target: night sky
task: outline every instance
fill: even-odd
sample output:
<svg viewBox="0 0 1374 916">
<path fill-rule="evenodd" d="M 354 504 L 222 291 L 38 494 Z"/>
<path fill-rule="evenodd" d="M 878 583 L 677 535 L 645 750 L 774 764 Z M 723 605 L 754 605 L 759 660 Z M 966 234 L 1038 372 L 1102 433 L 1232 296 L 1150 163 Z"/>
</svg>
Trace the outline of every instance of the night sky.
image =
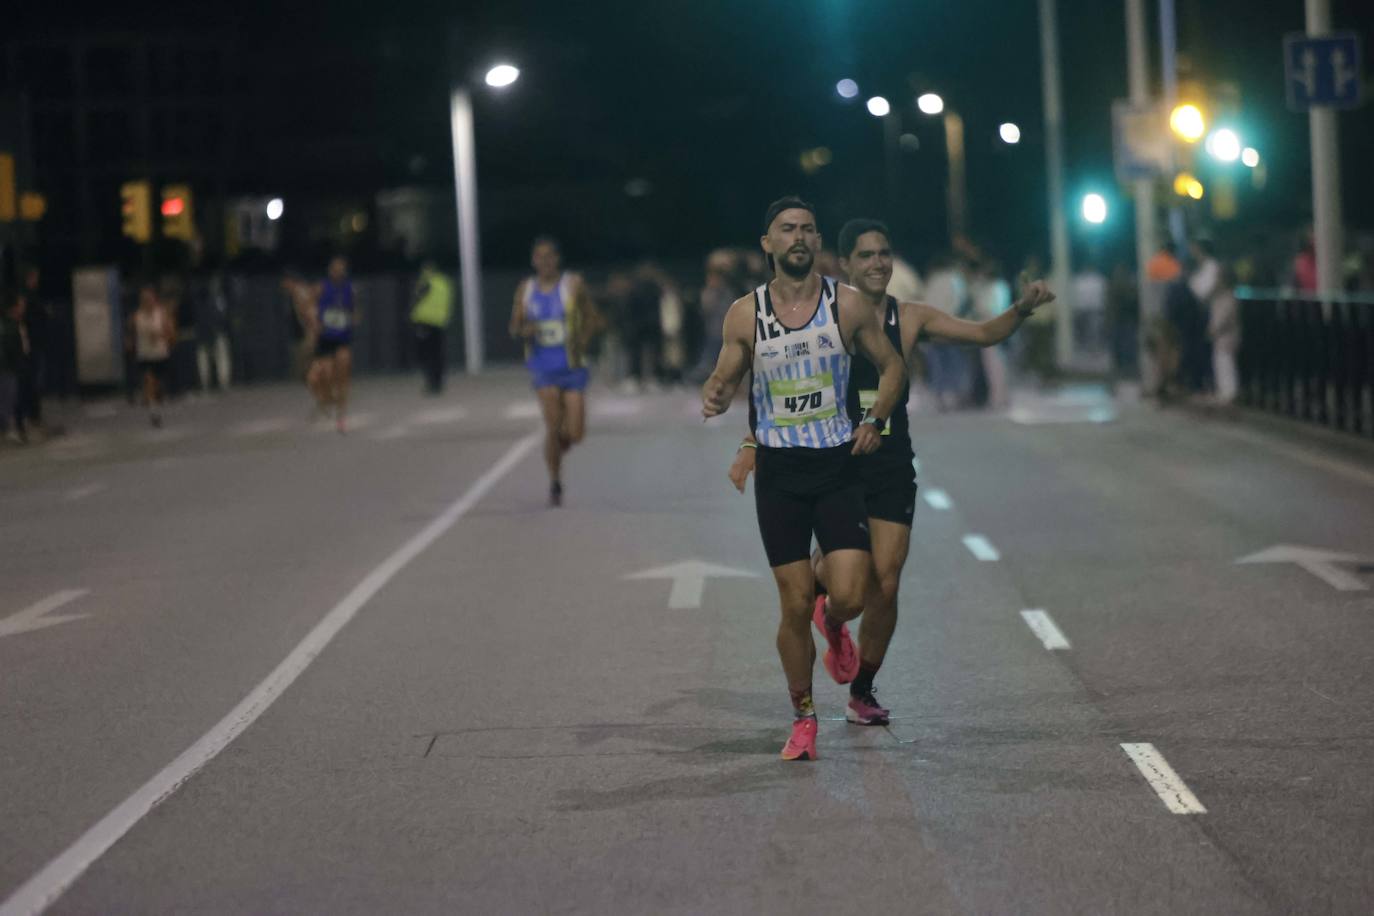
<svg viewBox="0 0 1374 916">
<path fill-rule="evenodd" d="M 66 34 L 75 28 L 230 27 L 238 34 L 236 86 L 252 112 L 232 177 L 233 191 L 370 197 L 377 189 L 411 183 L 452 191 L 446 90 L 454 78 L 470 78 L 499 57 L 522 67 L 521 82 L 500 97 L 478 91 L 477 124 L 485 260 L 498 266 L 519 264 L 535 231 L 559 234 L 573 259 L 604 262 L 642 256 L 694 259 L 716 244 L 754 244 L 767 201 L 792 190 L 815 199 L 830 238 L 850 215 L 874 215 L 892 222 L 898 248 L 920 262 L 945 245 L 944 154 L 939 123 L 914 111 L 917 92 L 936 90 L 966 118 L 971 235 L 1008 262 L 1047 246 L 1038 21 L 1035 0 L 966 0 L 962 3 L 843 0 L 552 3 L 509 0 L 502 3 L 339 3 L 329 14 L 251 2 L 211 12 L 177 6 L 143 6 L 25 9 L 11 25 L 19 35 Z M 1245 139 L 1260 148 L 1269 171 L 1266 189 L 1241 195 L 1241 221 L 1215 228 L 1218 238 L 1239 240 L 1260 228 L 1297 229 L 1310 207 L 1306 118 L 1285 108 L 1281 36 L 1304 25 L 1301 0 L 1259 5 L 1249 0 L 1178 0 L 1182 78 L 1239 85 Z M 1124 3 L 1060 0 L 1068 188 L 1074 198 L 1089 187 L 1119 194 L 1112 172 L 1110 103 L 1126 95 Z M 1357 151 L 1374 147 L 1368 106 L 1341 117 L 1346 222 L 1373 229 L 1374 177 L 1357 167 Z M 919 137 L 920 150 L 901 155 L 898 199 L 886 195 L 881 124 L 863 110 L 863 99 L 878 92 L 904 107 L 903 128 Z M 1131 217 L 1123 199 L 1097 240 L 1070 214 L 1075 243 L 1082 251 L 1106 258 L 1130 251 Z M 1367 58 L 1374 39 L 1368 0 L 1333 0 L 1335 24 L 1363 32 Z M 832 163 L 811 176 L 799 168 L 799 153 L 817 145 L 833 150 Z M 1020 123 L 1025 138 L 1016 148 L 998 142 L 997 125 L 1006 119 Z M 859 81 L 860 99 L 845 104 L 833 91 L 842 76 Z M 1154 3 L 1151 7 L 1151 76 L 1159 80 Z M 625 188 L 633 178 L 647 182 L 648 194 L 631 198 Z"/>
</svg>

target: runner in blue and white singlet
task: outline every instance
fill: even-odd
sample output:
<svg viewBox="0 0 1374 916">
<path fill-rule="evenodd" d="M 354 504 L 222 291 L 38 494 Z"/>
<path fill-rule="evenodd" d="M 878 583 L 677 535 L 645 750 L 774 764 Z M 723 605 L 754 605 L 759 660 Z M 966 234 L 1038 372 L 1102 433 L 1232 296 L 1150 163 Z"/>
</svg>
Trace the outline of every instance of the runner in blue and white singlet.
<svg viewBox="0 0 1374 916">
<path fill-rule="evenodd" d="M 878 449 L 883 425 L 905 382 L 903 366 L 872 310 L 858 307 L 857 291 L 811 271 L 820 245 L 814 208 L 797 198 L 783 198 L 768 207 L 761 244 L 776 272 L 771 282 L 732 304 L 724 322 L 720 358 L 703 388 L 703 415 L 709 418 L 727 410 L 747 371 L 754 371 L 750 401 L 751 426 L 758 441 L 755 486 L 756 508 L 763 544 L 779 590 L 781 613 L 777 644 L 794 710 L 792 733 L 781 754 L 785 760 L 816 760 L 816 719 L 810 684 L 816 653 L 810 624 L 818 622 L 829 646 L 823 663 L 837 681 L 852 678 L 858 667 L 857 652 L 844 624 L 861 612 L 871 566 L 869 533 L 854 457 Z M 856 426 L 847 413 L 852 351 L 859 349 L 880 368 L 878 394 L 871 409 Z M 827 558 L 832 579 L 828 600 L 816 604 L 809 546 L 813 533 Z"/>
<path fill-rule="evenodd" d="M 834 448 L 849 443 L 854 432 L 847 410 L 851 358 L 840 335 L 836 299 L 838 280 L 822 276 L 820 300 L 808 325 L 792 331 L 781 324 L 774 313 L 767 283 L 755 289 L 755 335 L 752 368 L 751 418 L 758 444 L 771 448 Z"/>
</svg>

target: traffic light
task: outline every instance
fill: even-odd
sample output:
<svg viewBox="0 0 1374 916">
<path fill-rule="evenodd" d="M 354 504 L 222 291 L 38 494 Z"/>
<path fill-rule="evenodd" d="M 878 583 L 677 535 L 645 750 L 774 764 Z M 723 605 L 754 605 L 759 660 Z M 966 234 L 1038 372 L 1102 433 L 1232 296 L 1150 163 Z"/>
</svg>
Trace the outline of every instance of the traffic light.
<svg viewBox="0 0 1374 916">
<path fill-rule="evenodd" d="M 0 152 L 0 222 L 12 222 L 16 219 L 18 199 L 16 182 L 15 159 L 12 153 L 6 152 Z"/>
<path fill-rule="evenodd" d="M 163 186 L 161 206 L 163 233 L 165 237 L 191 241 L 195 235 L 195 231 L 192 208 L 192 196 L 190 186 L 182 184 Z"/>
<path fill-rule="evenodd" d="M 1188 143 L 1195 143 L 1203 137 L 1206 132 L 1206 120 L 1200 108 L 1192 103 L 1185 103 L 1175 106 L 1170 115 L 1170 126 L 1176 135 Z"/>
<path fill-rule="evenodd" d="M 152 237 L 151 184 L 146 180 L 137 180 L 123 183 L 121 187 L 122 211 L 123 217 L 122 234 L 140 243 L 147 243 Z"/>
</svg>

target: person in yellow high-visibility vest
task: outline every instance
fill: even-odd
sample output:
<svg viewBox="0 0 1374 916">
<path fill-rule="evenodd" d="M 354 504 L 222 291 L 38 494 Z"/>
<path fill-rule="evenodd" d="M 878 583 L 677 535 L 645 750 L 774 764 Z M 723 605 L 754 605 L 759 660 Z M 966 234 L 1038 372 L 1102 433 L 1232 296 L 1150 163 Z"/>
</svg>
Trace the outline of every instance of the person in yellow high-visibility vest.
<svg viewBox="0 0 1374 916">
<path fill-rule="evenodd" d="M 415 294 L 415 303 L 410 316 L 415 332 L 419 359 L 425 382 L 425 393 L 432 395 L 438 395 L 443 389 L 445 363 L 445 329 L 451 317 L 453 302 L 453 289 L 451 280 L 437 269 L 433 262 L 424 262 L 422 266 Z"/>
</svg>

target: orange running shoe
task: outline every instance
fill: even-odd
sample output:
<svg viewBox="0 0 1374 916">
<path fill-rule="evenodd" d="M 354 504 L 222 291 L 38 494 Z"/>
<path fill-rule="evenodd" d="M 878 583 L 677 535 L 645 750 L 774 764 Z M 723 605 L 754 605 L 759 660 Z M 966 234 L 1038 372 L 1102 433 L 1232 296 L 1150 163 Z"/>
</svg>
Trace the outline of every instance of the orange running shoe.
<svg viewBox="0 0 1374 916">
<path fill-rule="evenodd" d="M 837 632 L 833 631 L 826 625 L 825 614 L 825 595 L 817 596 L 813 614 L 813 622 L 827 640 L 828 648 L 823 657 L 824 666 L 836 684 L 849 684 L 857 676 L 861 662 L 846 625 L 841 625 Z"/>
<path fill-rule="evenodd" d="M 790 761 L 804 760 L 811 761 L 817 760 L 816 739 L 818 728 L 817 719 L 813 716 L 804 716 L 794 720 L 790 737 L 781 752 L 782 759 Z"/>
</svg>

